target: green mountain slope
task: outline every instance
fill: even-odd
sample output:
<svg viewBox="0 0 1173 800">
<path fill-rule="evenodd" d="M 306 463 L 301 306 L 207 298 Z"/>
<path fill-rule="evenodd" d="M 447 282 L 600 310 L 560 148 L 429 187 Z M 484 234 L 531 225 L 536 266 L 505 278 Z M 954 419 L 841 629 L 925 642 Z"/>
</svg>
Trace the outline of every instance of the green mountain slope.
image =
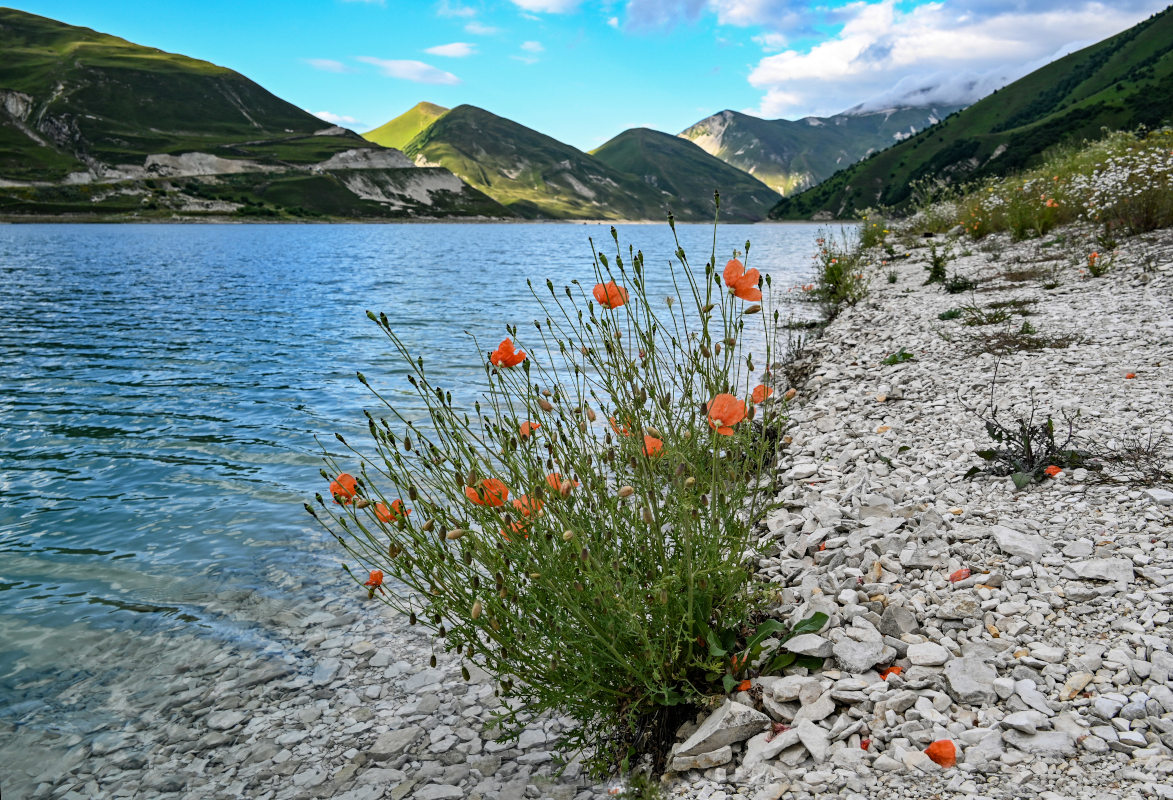
<svg viewBox="0 0 1173 800">
<path fill-rule="evenodd" d="M 928 108 L 903 108 L 863 113 L 846 113 L 824 118 L 809 117 L 798 120 L 767 120 L 729 110 L 723 111 L 702 120 L 679 134 L 714 156 L 752 175 L 786 196 L 823 181 L 837 171 L 875 151 L 881 150 L 936 122 L 957 108 L 953 106 Z"/>
<path fill-rule="evenodd" d="M 936 178 L 952 184 L 993 175 L 1004 175 L 1036 163 L 1044 151 L 1060 143 L 1098 137 L 1103 127 L 1115 130 L 1162 124 L 1173 116 L 1173 11 L 1172 7 L 1115 36 L 1060 59 L 1007 86 L 937 125 L 836 175 L 812 189 L 782 200 L 770 215 L 776 218 L 796 219 L 816 216 L 848 217 L 867 207 L 880 205 L 901 208 L 909 202 L 914 182 Z"/>
<path fill-rule="evenodd" d="M 450 110 L 428 102 L 421 102 L 404 113 L 375 129 L 363 134 L 363 138 L 381 145 L 402 150 L 417 135 Z"/>
<path fill-rule="evenodd" d="M 707 153 L 697 146 L 681 138 L 646 128 L 626 130 L 589 154 L 617 171 L 633 175 L 662 194 L 678 219 L 711 219 L 714 213 L 713 190 L 719 190 L 721 195 L 721 219 L 729 221 L 754 221 L 764 219 L 777 200 L 777 193 L 759 180 Z"/>
<path fill-rule="evenodd" d="M 366 218 L 462 214 L 512 216 L 500 206 L 448 174 L 419 172 L 400 152 L 380 147 L 345 129 L 335 127 L 277 97 L 236 72 L 210 63 L 138 45 L 107 34 L 10 9 L 0 11 L 0 214 L 42 215 L 91 213 L 158 217 L 178 214 L 274 217 L 354 216 Z"/>
<path fill-rule="evenodd" d="M 519 215 L 527 218 L 640 219 L 666 216 L 668 205 L 661 194 L 639 179 L 617 171 L 597 159 L 555 139 L 474 106 L 460 105 L 443 115 L 414 138 L 403 151 L 417 163 L 443 166 Z"/>
</svg>

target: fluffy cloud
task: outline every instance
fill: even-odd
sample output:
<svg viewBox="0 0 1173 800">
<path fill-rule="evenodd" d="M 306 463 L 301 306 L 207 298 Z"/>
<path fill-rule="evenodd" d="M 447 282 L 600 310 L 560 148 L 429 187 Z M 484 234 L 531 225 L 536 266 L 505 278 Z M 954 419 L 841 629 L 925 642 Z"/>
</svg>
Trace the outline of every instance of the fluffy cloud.
<svg viewBox="0 0 1173 800">
<path fill-rule="evenodd" d="M 350 116 L 337 114 L 327 111 L 317 111 L 315 112 L 308 112 L 319 118 L 336 125 L 354 125 L 360 121 Z"/>
<path fill-rule="evenodd" d="M 582 0 L 510 0 L 514 5 L 526 11 L 534 12 L 557 13 L 564 13 L 575 10 Z"/>
<path fill-rule="evenodd" d="M 539 41 L 526 41 L 521 44 L 521 49 L 531 53 L 539 53 L 544 52 L 544 47 Z"/>
<path fill-rule="evenodd" d="M 424 52 L 432 55 L 457 58 L 467 57 L 476 53 L 476 45 L 463 42 L 456 42 L 448 44 L 440 45 L 428 48 Z"/>
<path fill-rule="evenodd" d="M 477 12 L 474 8 L 463 6 L 457 3 L 453 3 L 448 0 L 441 0 L 437 7 L 437 14 L 442 17 L 458 17 L 467 18 L 475 16 Z"/>
<path fill-rule="evenodd" d="M 1098 2 L 1054 3 L 1043 0 L 1028 5 L 1017 3 L 935 2 L 903 11 L 894 0 L 856 2 L 840 8 L 843 23 L 837 34 L 805 50 L 791 49 L 763 57 L 749 75 L 749 84 L 766 91 L 759 107 L 751 112 L 770 117 L 837 113 L 864 100 L 863 108 L 883 108 L 895 103 L 918 101 L 922 104 L 968 104 L 1057 57 L 1129 27 L 1163 5 L 1164 0 L 1128 1 L 1109 7 Z"/>
<path fill-rule="evenodd" d="M 486 36 L 493 35 L 499 32 L 498 28 L 480 23 L 481 22 L 473 21 L 468 23 L 464 26 L 464 30 L 469 33 L 476 35 L 484 35 Z"/>
<path fill-rule="evenodd" d="M 389 60 L 370 57 L 360 57 L 356 60 L 375 66 L 386 76 L 426 84 L 456 85 L 462 81 L 455 75 L 439 69 L 423 62 L 412 60 Z"/>
<path fill-rule="evenodd" d="M 344 73 L 352 70 L 344 64 L 336 60 L 320 58 L 308 58 L 303 60 L 313 68 L 322 71 L 338 73 Z"/>
</svg>

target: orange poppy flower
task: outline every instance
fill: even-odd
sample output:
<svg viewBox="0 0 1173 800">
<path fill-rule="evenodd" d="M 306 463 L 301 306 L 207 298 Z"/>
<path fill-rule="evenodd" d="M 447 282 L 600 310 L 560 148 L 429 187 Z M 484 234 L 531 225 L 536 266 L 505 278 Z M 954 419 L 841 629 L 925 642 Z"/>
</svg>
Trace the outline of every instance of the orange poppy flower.
<svg viewBox="0 0 1173 800">
<path fill-rule="evenodd" d="M 731 259 L 726 265 L 723 275 L 725 283 L 733 292 L 736 297 L 748 301 L 758 301 L 762 299 L 762 294 L 758 286 L 760 275 L 758 269 L 745 270 L 744 265 L 737 259 Z"/>
<path fill-rule="evenodd" d="M 357 483 L 355 478 L 351 475 L 347 473 L 340 473 L 336 479 L 329 484 L 329 491 L 334 498 L 336 503 L 345 504 L 349 504 L 357 494 Z"/>
<path fill-rule="evenodd" d="M 528 437 L 535 431 L 541 427 L 541 424 L 537 422 L 525 421 L 519 427 L 519 434 L 523 439 Z"/>
<path fill-rule="evenodd" d="M 737 687 L 737 691 L 749 691 L 752 686 L 752 680 L 747 679 L 740 682 Z"/>
<path fill-rule="evenodd" d="M 562 476 L 558 473 L 549 473 L 546 477 L 546 483 L 554 490 L 563 493 L 563 487 L 567 488 L 563 495 L 569 494 L 569 490 L 580 485 L 579 481 L 563 481 Z"/>
<path fill-rule="evenodd" d="M 860 742 L 861 749 L 866 751 L 870 748 L 871 740 L 869 739 L 862 739 Z"/>
<path fill-rule="evenodd" d="M 924 751 L 927 756 L 933 761 L 944 768 L 950 768 L 956 766 L 956 747 L 952 741 L 947 739 L 943 739 L 932 742 Z"/>
<path fill-rule="evenodd" d="M 513 341 L 509 339 L 505 339 L 500 344 L 497 349 L 490 354 L 490 361 L 494 366 L 513 367 L 525 360 L 527 356 L 524 351 L 515 351 L 515 347 Z"/>
<path fill-rule="evenodd" d="M 382 503 L 377 503 L 375 507 L 375 513 L 378 520 L 385 523 L 390 523 L 402 518 L 411 513 L 411 509 L 405 509 L 401 499 L 394 500 L 389 508 Z"/>
<path fill-rule="evenodd" d="M 759 405 L 774 394 L 774 389 L 763 385 L 757 385 L 752 392 L 752 402 Z"/>
<path fill-rule="evenodd" d="M 381 592 L 385 591 L 382 587 L 384 576 L 382 570 L 371 570 L 368 581 L 363 585 L 368 587 L 368 598 L 373 599 L 376 590 Z"/>
<path fill-rule="evenodd" d="M 1054 465 L 1050 465 L 1043 471 L 1047 476 L 1053 478 L 1062 473 L 1062 469 Z"/>
<path fill-rule="evenodd" d="M 485 478 L 478 487 L 466 486 L 464 490 L 467 497 L 475 504 L 496 507 L 503 505 L 509 494 L 509 490 L 502 481 L 494 478 Z"/>
<path fill-rule="evenodd" d="M 605 308 L 612 309 L 620 307 L 626 303 L 628 298 L 628 293 L 627 289 L 611 281 L 605 284 L 601 283 L 596 285 L 593 290 L 593 295 L 597 302 Z"/>
<path fill-rule="evenodd" d="M 746 404 L 731 394 L 723 393 L 717 395 L 708 405 L 708 419 L 710 426 L 722 435 L 733 435 L 733 426 L 741 422 L 746 416 Z"/>
<path fill-rule="evenodd" d="M 663 441 L 655 437 L 648 435 L 644 435 L 644 454 L 649 457 L 653 457 L 657 456 L 662 452 L 663 446 Z"/>
<path fill-rule="evenodd" d="M 612 415 L 609 419 L 612 429 L 619 435 L 626 437 L 631 435 L 631 431 L 627 425 L 618 423 Z"/>
<path fill-rule="evenodd" d="M 962 568 L 950 574 L 949 579 L 950 582 L 955 583 L 968 578 L 973 574 L 969 568 Z"/>
<path fill-rule="evenodd" d="M 893 666 L 884 669 L 879 672 L 880 677 L 886 681 L 890 675 L 899 675 L 903 672 L 902 667 L 898 666 Z"/>
<path fill-rule="evenodd" d="M 1136 378 L 1136 374 L 1134 372 L 1130 372 L 1125 375 L 1125 379 L 1134 379 Z"/>
<path fill-rule="evenodd" d="M 513 500 L 512 505 L 525 517 L 538 516 L 543 508 L 542 501 L 536 498 L 531 498 L 527 494 Z"/>
</svg>

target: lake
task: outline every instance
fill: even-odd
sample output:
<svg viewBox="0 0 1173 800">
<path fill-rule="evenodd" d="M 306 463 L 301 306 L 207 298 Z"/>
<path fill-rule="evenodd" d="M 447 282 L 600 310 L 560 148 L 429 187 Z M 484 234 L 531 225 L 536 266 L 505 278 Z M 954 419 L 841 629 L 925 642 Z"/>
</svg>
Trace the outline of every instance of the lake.
<svg viewBox="0 0 1173 800">
<path fill-rule="evenodd" d="M 0 701 L 0 738 L 45 730 L 79 736 L 101 727 L 98 701 L 65 703 L 60 692 L 80 677 L 141 671 L 178 636 L 232 653 L 243 647 L 276 650 L 289 645 L 275 632 L 283 610 L 349 591 L 338 569 L 342 555 L 301 506 L 324 487 L 320 446 L 337 431 L 361 439 L 369 396 L 354 378 L 356 368 L 406 404 L 411 397 L 388 343 L 364 312 L 384 311 L 410 347 L 429 356 L 433 380 L 461 389 L 484 373 L 469 334 L 494 347 L 508 323 L 528 324 L 537 308 L 525 280 L 594 283 L 590 239 L 613 254 L 608 225 L 564 224 L 288 225 L 0 225 Z M 801 281 L 810 271 L 817 225 L 723 225 L 717 230 L 720 262 L 752 240 L 750 265 L 772 274 L 776 291 Z M 654 294 L 673 294 L 666 265 L 675 248 L 668 225 L 623 225 L 619 240 L 643 250 Z M 677 225 L 680 241 L 699 270 L 712 249 L 712 225 Z"/>
</svg>

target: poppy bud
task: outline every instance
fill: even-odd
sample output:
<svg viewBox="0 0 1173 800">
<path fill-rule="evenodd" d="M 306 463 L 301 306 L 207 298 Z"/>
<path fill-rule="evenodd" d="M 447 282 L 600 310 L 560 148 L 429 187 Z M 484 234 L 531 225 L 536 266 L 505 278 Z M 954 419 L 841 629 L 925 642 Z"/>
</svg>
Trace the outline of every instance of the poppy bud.
<svg viewBox="0 0 1173 800">
<path fill-rule="evenodd" d="M 758 304 L 754 304 L 745 308 L 742 313 L 746 315 L 755 314 L 761 312 L 761 306 Z"/>
<path fill-rule="evenodd" d="M 712 357 L 712 353 L 709 349 L 705 344 L 701 344 L 700 349 L 700 353 L 706 358 Z"/>
<path fill-rule="evenodd" d="M 714 353 L 719 356 L 723 345 L 719 342 L 715 344 Z"/>
<path fill-rule="evenodd" d="M 663 437 L 661 433 L 653 426 L 646 426 L 646 433 L 651 436 L 662 439 Z"/>
<path fill-rule="evenodd" d="M 437 665 L 437 660 L 435 655 L 433 654 L 430 658 L 429 662 L 430 666 L 430 667 L 435 668 Z"/>
<path fill-rule="evenodd" d="M 644 507 L 642 514 L 643 521 L 648 524 L 652 524 L 654 521 L 654 517 L 653 513 L 650 508 Z"/>
<path fill-rule="evenodd" d="M 537 572 L 531 572 L 533 573 L 529 573 L 529 577 L 531 580 L 535 580 L 540 579 L 541 575 L 541 573 Z"/>
<path fill-rule="evenodd" d="M 430 519 L 423 524 L 422 529 L 425 532 L 431 532 L 434 528 L 434 520 Z"/>
<path fill-rule="evenodd" d="M 481 615 L 482 611 L 482 606 L 481 602 L 477 599 L 472 606 L 471 611 L 471 616 L 473 620 L 479 619 Z"/>
<path fill-rule="evenodd" d="M 574 532 L 570 530 L 566 530 L 562 536 L 563 540 L 567 542 L 572 541 L 575 535 Z"/>
<path fill-rule="evenodd" d="M 508 595 L 507 591 L 503 588 L 499 590 L 498 595 L 500 599 L 506 599 Z"/>
<path fill-rule="evenodd" d="M 583 562 L 587 562 L 589 560 L 590 554 L 588 549 L 584 547 L 581 551 L 580 557 Z"/>
<path fill-rule="evenodd" d="M 684 482 L 685 488 L 692 488 L 696 483 L 696 479 L 690 475 Z"/>
<path fill-rule="evenodd" d="M 587 407 L 586 412 L 587 417 L 589 421 L 593 423 L 597 420 L 597 414 L 589 407 Z"/>
<path fill-rule="evenodd" d="M 412 443 L 409 437 L 405 437 L 403 441 L 403 446 L 405 450 L 410 451 L 412 448 Z"/>
<path fill-rule="evenodd" d="M 700 309 L 702 314 L 712 311 L 714 307 L 714 303 L 708 303 Z"/>
<path fill-rule="evenodd" d="M 446 539 L 451 540 L 455 540 L 461 538 L 464 534 L 464 529 L 451 529 L 446 535 Z"/>
<path fill-rule="evenodd" d="M 412 611 L 409 616 L 409 625 L 414 626 L 417 622 L 417 618 L 416 613 Z"/>
<path fill-rule="evenodd" d="M 585 422 L 581 422 L 580 421 L 579 426 L 580 431 L 585 433 L 587 429 L 587 425 Z"/>
<path fill-rule="evenodd" d="M 538 400 L 538 404 L 541 409 L 545 412 L 549 412 L 553 411 L 553 405 L 548 401 L 543 398 Z"/>
<path fill-rule="evenodd" d="M 418 500 L 418 492 L 414 486 L 410 486 L 408 490 L 409 499 L 413 501 Z"/>
<path fill-rule="evenodd" d="M 628 485 L 625 485 L 618 490 L 617 495 L 620 498 L 625 498 L 630 496 L 634 494 L 634 488 Z"/>
<path fill-rule="evenodd" d="M 559 492 L 562 497 L 568 497 L 573 489 L 573 485 L 571 481 L 567 480 L 563 480 L 559 488 Z"/>
<path fill-rule="evenodd" d="M 462 665 L 461 672 L 462 677 L 464 681 L 469 681 L 471 677 L 470 673 L 466 666 Z"/>
<path fill-rule="evenodd" d="M 364 499 L 359 499 L 353 502 L 356 508 L 361 509 L 368 507 L 370 504 L 370 502 Z"/>
<path fill-rule="evenodd" d="M 724 340 L 727 346 L 732 347 L 736 345 L 736 339 L 733 337 L 729 337 Z"/>
</svg>

